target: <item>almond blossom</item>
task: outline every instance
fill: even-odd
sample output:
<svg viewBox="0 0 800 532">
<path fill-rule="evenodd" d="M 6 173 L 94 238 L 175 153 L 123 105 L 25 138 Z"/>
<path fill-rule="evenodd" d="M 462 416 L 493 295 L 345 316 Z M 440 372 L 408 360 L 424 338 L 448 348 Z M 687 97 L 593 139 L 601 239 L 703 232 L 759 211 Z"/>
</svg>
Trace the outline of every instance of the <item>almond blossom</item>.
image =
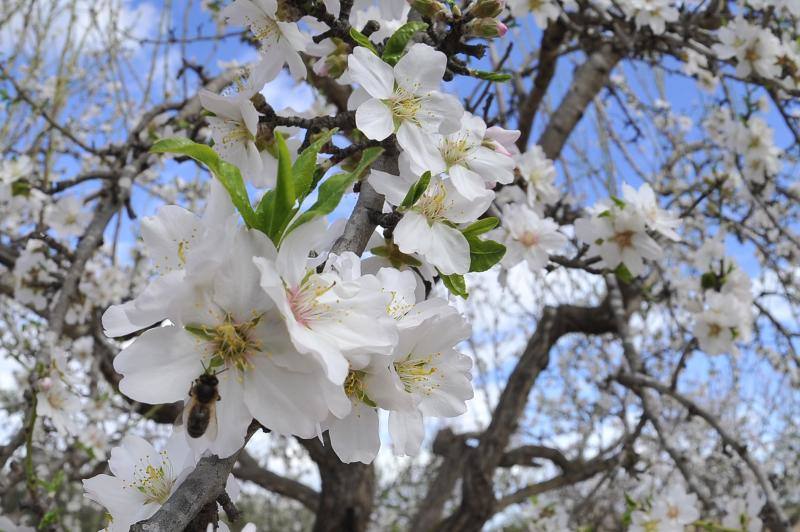
<svg viewBox="0 0 800 532">
<path fill-rule="evenodd" d="M 110 518 L 107 528 L 108 532 L 117 532 L 128 531 L 132 525 L 153 515 L 167 500 L 194 468 L 195 464 L 194 456 L 179 433 L 175 433 L 166 443 L 165 448 L 159 452 L 148 442 L 139 436 L 131 435 L 125 436 L 118 447 L 112 448 L 108 462 L 111 475 L 101 474 L 82 481 L 87 498 L 104 506 Z M 230 476 L 227 483 L 231 488 L 235 482 Z"/>
<path fill-rule="evenodd" d="M 267 68 L 260 64 L 251 70 L 250 76 L 239 83 L 240 90 L 230 95 L 219 95 L 204 89 L 199 92 L 200 101 L 204 108 L 215 114 L 208 119 L 214 141 L 214 148 L 224 160 L 240 169 L 244 177 L 259 187 L 274 186 L 274 173 L 268 173 L 264 159 L 270 155 L 260 153 L 256 143 L 256 136 L 258 132 L 258 114 L 251 100 L 264 86 L 269 79 Z"/>
<path fill-rule="evenodd" d="M 306 67 L 299 53 L 305 51 L 309 41 L 308 37 L 301 32 L 296 22 L 290 22 L 281 20 L 279 15 L 278 0 L 235 0 L 220 13 L 229 23 L 249 27 L 254 37 L 261 45 L 263 60 L 259 66 L 267 80 L 274 79 L 284 64 L 288 64 L 291 74 L 296 78 L 306 78 Z"/>
<path fill-rule="evenodd" d="M 451 180 L 433 176 L 430 181 L 427 188 L 416 203 L 405 211 L 403 217 L 398 223 L 393 232 L 393 239 L 402 253 L 418 253 L 444 274 L 463 273 L 467 272 L 470 265 L 469 244 L 461 232 L 451 225 L 472 222 L 486 210 L 492 199 L 491 195 L 478 198 L 471 201 L 461 195 Z M 396 206 L 402 203 L 410 187 L 415 183 L 416 179 L 407 174 L 395 176 L 374 169 L 369 178 L 372 185 L 379 193 L 384 194 L 388 203 Z"/>
<path fill-rule="evenodd" d="M 349 272 L 349 279 L 333 269 L 317 273 L 309 254 L 325 235 L 323 219 L 303 225 L 293 231 L 284 239 L 275 258 L 257 256 L 253 260 L 260 273 L 260 285 L 274 303 L 283 318 L 291 342 L 298 351 L 312 357 L 323 367 L 330 382 L 340 385 L 345 381 L 350 364 L 363 365 L 368 353 L 391 349 L 396 337 L 394 324 L 382 314 L 388 302 L 387 295 L 382 293 L 377 278 L 371 275 L 360 276 L 356 273 Z M 353 267 L 359 268 L 357 260 L 352 260 Z"/>
<path fill-rule="evenodd" d="M 613 269 L 617 268 L 620 264 L 624 264 L 631 273 L 636 276 L 644 272 L 644 259 L 656 260 L 662 256 L 662 250 L 658 243 L 649 236 L 646 231 L 645 219 L 636 211 L 632 209 L 619 210 L 614 209 L 605 211 L 610 214 L 606 216 L 601 215 L 590 218 L 581 218 L 575 222 L 575 233 L 578 238 L 590 245 L 588 256 L 601 256 L 604 266 Z"/>
<path fill-rule="evenodd" d="M 356 108 L 356 126 L 370 139 L 383 140 L 393 133 L 398 133 L 398 141 L 403 149 L 414 149 L 411 145 L 406 145 L 407 129 L 418 127 L 429 133 L 449 134 L 458 130 L 463 109 L 457 98 L 439 91 L 446 66 L 446 55 L 424 44 L 418 43 L 412 46 L 393 68 L 365 47 L 356 47 L 348 61 L 350 76 L 353 82 L 358 83 L 369 96 Z"/>
<path fill-rule="evenodd" d="M 503 228 L 498 231 L 503 236 L 499 240 L 506 246 L 507 250 L 501 262 L 507 268 L 511 268 L 525 261 L 532 271 L 539 271 L 547 265 L 550 254 L 560 250 L 567 244 L 567 238 L 562 234 L 558 232 L 558 225 L 550 218 L 540 218 L 538 214 L 529 207 L 523 204 L 511 204 L 503 207 Z"/>
<path fill-rule="evenodd" d="M 461 121 L 461 129 L 457 132 L 447 135 L 427 135 L 418 128 L 407 128 L 398 132 L 398 140 L 406 149 L 413 173 L 421 175 L 428 170 L 435 174 L 446 173 L 460 194 L 470 201 L 493 193 L 488 189 L 498 183 L 509 184 L 513 179 L 514 162 L 512 158 L 484 145 L 486 133 L 486 124 L 482 119 L 465 111 Z"/>
<path fill-rule="evenodd" d="M 736 74 L 741 77 L 748 77 L 753 73 L 769 79 L 779 77 L 781 69 L 777 62 L 781 47 L 778 38 L 769 31 L 751 24 L 742 17 L 737 17 L 719 30 L 718 35 L 720 43 L 713 45 L 713 49 L 720 59 L 736 58 Z"/>
<path fill-rule="evenodd" d="M 46 224 L 61 237 L 65 238 L 82 235 L 91 218 L 91 213 L 84 210 L 82 204 L 77 196 L 70 195 L 62 198 L 45 208 L 44 218 Z"/>
</svg>

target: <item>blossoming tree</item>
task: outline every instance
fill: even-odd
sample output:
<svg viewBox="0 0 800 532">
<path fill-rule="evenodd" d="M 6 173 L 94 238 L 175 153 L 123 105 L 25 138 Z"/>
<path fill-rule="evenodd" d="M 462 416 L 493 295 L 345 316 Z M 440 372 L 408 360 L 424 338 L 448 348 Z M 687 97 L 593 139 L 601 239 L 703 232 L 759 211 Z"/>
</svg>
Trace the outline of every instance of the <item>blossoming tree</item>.
<svg viewBox="0 0 800 532">
<path fill-rule="evenodd" d="M 0 5 L 0 361 L 0 470 L 0 529 L 151 531 L 289 529 L 340 530 L 790 530 L 800 519 L 798 303 L 798 187 L 794 177 L 800 140 L 800 2 L 699 0 L 240 0 L 195 4 L 21 0 Z"/>
</svg>

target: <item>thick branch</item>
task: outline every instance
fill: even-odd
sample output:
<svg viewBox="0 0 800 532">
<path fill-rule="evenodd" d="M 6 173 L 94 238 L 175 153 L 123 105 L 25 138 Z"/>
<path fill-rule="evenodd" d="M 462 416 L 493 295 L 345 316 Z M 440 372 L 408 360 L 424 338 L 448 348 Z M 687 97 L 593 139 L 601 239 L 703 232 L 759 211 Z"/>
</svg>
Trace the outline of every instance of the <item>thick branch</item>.
<svg viewBox="0 0 800 532">
<path fill-rule="evenodd" d="M 228 478 L 239 455 L 239 451 L 226 458 L 222 459 L 216 456 L 208 456 L 201 459 L 194 470 L 183 482 L 180 486 L 152 517 L 131 526 L 130 532 L 168 532 L 183 531 L 203 508 L 210 503 L 215 501 L 219 495 L 224 489 Z M 247 432 L 246 441 L 252 436 L 259 427 L 258 423 L 252 422 Z"/>
<path fill-rule="evenodd" d="M 580 332 L 586 334 L 602 334 L 615 331 L 615 327 L 607 302 L 598 307 L 582 307 L 570 305 L 563 305 L 556 308 L 546 307 L 534 333 L 509 378 L 493 414 L 491 423 L 481 437 L 479 446 L 470 452 L 469 465 L 464 471 L 461 506 L 442 524 L 441 531 L 479 531 L 482 526 L 497 510 L 493 485 L 494 471 L 502 461 L 511 436 L 515 432 L 528 401 L 529 394 L 538 376 L 548 366 L 550 350 L 562 336 L 572 332 Z"/>
<path fill-rule="evenodd" d="M 569 89 L 567 93 L 554 113 L 537 143 L 541 146 L 546 156 L 553 160 L 557 159 L 568 138 L 582 117 L 589 104 L 607 82 L 611 71 L 623 56 L 610 44 L 604 44 L 587 59 L 576 71 Z"/>
<path fill-rule="evenodd" d="M 246 451 L 241 451 L 239 461 L 233 473 L 237 478 L 252 482 L 269 491 L 294 499 L 302 504 L 311 511 L 315 512 L 319 503 L 319 493 L 302 483 L 276 474 L 260 466 L 258 462 Z"/>
<path fill-rule="evenodd" d="M 536 114 L 554 75 L 560 46 L 566 36 L 566 27 L 561 21 L 556 21 L 548 26 L 542 36 L 539 53 L 537 72 L 532 89 L 525 100 L 520 106 L 518 122 L 521 135 L 517 141 L 517 147 L 524 152 L 527 147 Z"/>
</svg>

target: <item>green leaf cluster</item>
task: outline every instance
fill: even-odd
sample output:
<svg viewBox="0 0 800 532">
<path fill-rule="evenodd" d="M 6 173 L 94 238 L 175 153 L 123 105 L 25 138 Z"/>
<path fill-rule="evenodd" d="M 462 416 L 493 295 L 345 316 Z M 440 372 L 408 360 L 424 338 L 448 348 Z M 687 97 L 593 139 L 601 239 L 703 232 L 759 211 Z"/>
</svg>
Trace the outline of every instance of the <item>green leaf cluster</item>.
<svg viewBox="0 0 800 532">
<path fill-rule="evenodd" d="M 276 186 L 264 194 L 254 210 L 239 169 L 223 160 L 211 147 L 185 138 L 170 138 L 157 141 L 150 150 L 155 153 L 173 153 L 187 156 L 206 166 L 228 192 L 234 205 L 241 215 L 247 227 L 262 231 L 277 245 L 286 234 L 302 224 L 332 212 L 339 203 L 342 197 L 352 185 L 382 153 L 383 149 L 378 147 L 368 148 L 362 152 L 361 158 L 352 171 L 331 176 L 319 186 L 317 201 L 307 210 L 298 216 L 299 209 L 306 197 L 314 190 L 324 174 L 324 170 L 317 166 L 317 157 L 321 149 L 336 132 L 335 128 L 320 135 L 306 149 L 301 152 L 293 164 L 284 139 L 280 133 L 275 133 L 278 163 Z"/>
</svg>

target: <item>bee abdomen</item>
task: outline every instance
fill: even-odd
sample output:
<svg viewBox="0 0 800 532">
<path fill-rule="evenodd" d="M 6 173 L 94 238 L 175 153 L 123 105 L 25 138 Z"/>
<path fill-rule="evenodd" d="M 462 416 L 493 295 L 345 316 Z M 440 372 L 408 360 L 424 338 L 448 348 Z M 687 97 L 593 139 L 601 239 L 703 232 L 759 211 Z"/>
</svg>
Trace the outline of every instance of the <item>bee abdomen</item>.
<svg viewBox="0 0 800 532">
<path fill-rule="evenodd" d="M 203 408 L 203 410 L 195 409 L 189 413 L 187 424 L 187 432 L 190 437 L 195 438 L 201 437 L 205 432 L 208 427 L 210 419 L 209 412 Z"/>
</svg>

